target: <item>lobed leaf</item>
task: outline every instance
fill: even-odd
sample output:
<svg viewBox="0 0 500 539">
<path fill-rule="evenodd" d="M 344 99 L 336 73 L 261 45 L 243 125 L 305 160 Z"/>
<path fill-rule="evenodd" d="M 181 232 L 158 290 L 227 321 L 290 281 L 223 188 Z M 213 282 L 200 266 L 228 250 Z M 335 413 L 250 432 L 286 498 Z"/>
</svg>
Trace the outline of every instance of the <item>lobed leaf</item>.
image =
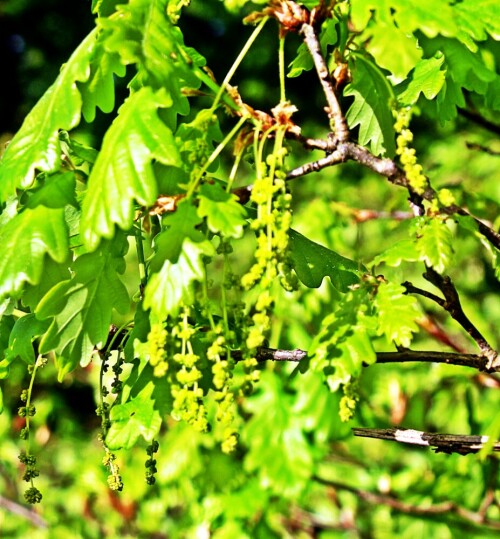
<svg viewBox="0 0 500 539">
<path fill-rule="evenodd" d="M 5 355 L 6 359 L 11 362 L 18 357 L 28 364 L 34 364 L 36 359 L 33 343 L 34 339 L 44 334 L 48 327 L 48 323 L 37 319 L 34 314 L 30 313 L 17 319 L 10 333 L 9 340 L 9 345 Z"/>
<path fill-rule="evenodd" d="M 374 304 L 378 317 L 378 335 L 385 335 L 388 340 L 393 342 L 398 346 L 409 347 L 412 339 L 412 334 L 418 331 L 418 326 L 415 320 L 420 314 L 417 300 L 412 296 L 405 295 L 405 287 L 396 284 L 383 282 L 378 286 L 377 293 Z"/>
<path fill-rule="evenodd" d="M 26 117 L 20 129 L 9 144 L 0 162 L 0 201 L 4 201 L 18 188 L 25 189 L 32 186 L 36 171 L 51 173 L 59 169 L 61 150 L 58 133 L 61 129 L 70 130 L 79 124 L 82 105 L 82 99 L 76 82 L 85 82 L 90 76 L 90 62 L 96 43 L 96 30 L 93 30 L 84 40 L 63 67 L 57 79 Z"/>
<path fill-rule="evenodd" d="M 289 246 L 291 259 L 293 268 L 301 282 L 310 288 L 318 288 L 321 284 L 325 276 L 329 277 L 334 287 L 343 292 L 347 291 L 350 286 L 358 282 L 361 269 L 357 263 L 340 255 L 337 253 L 310 240 L 294 230 L 289 230 Z"/>
<path fill-rule="evenodd" d="M 64 210 L 60 208 L 53 209 L 45 206 L 38 206 L 32 209 L 26 208 L 0 228 L 0 241 L 3 251 L 3 255 L 0 259 L 0 298 L 7 296 L 17 296 L 21 291 L 25 283 L 36 285 L 41 281 L 46 253 L 56 262 L 61 263 L 68 259 L 69 251 L 68 233 L 64 215 Z"/>
<path fill-rule="evenodd" d="M 57 356 L 58 375 L 60 380 L 80 364 L 85 366 L 89 362 L 94 349 L 103 346 L 108 336 L 112 313 L 114 309 L 123 314 L 129 310 L 129 298 L 127 290 L 118 276 L 124 269 L 123 257 L 126 251 L 127 243 L 122 237 L 112 243 L 103 243 L 100 248 L 92 253 L 81 255 L 73 264 L 73 274 L 71 279 L 57 283 L 42 299 L 34 312 L 39 320 L 50 319 L 50 326 L 40 342 L 39 350 L 41 354 L 54 351 Z"/>
<path fill-rule="evenodd" d="M 158 117 L 158 108 L 168 106 L 170 102 L 163 92 L 154 92 L 149 88 L 143 88 L 130 96 L 119 110 L 119 114 L 105 135 L 101 151 L 89 177 L 87 190 L 83 201 L 81 226 L 83 239 L 89 249 L 95 249 L 102 238 L 111 238 L 115 232 L 115 224 L 124 230 L 129 230 L 132 226 L 134 214 L 133 209 L 134 201 L 144 206 L 152 205 L 157 196 L 157 187 L 151 162 L 155 159 L 166 165 L 180 165 L 181 162 L 172 132 Z"/>
<path fill-rule="evenodd" d="M 429 266 L 433 267 L 438 273 L 443 274 L 450 263 L 453 256 L 453 234 L 446 221 L 438 218 L 429 218 L 421 221 L 418 227 L 417 234 L 417 246 L 421 259 Z"/>
<path fill-rule="evenodd" d="M 206 217 L 208 228 L 215 233 L 220 233 L 224 237 L 240 238 L 243 234 L 243 229 L 246 224 L 245 218 L 246 214 L 245 208 L 239 203 L 236 195 L 226 192 L 219 183 L 215 183 L 209 184 L 203 184 L 199 191 L 199 201 L 198 214 L 202 217 Z"/>
<path fill-rule="evenodd" d="M 195 281 L 201 281 L 204 277 L 203 256 L 212 256 L 214 252 L 213 246 L 207 241 L 194 243 L 187 237 L 182 244 L 182 250 L 176 262 L 166 259 L 158 272 L 151 274 L 144 293 L 144 309 L 151 309 L 152 313 L 160 320 L 167 318 L 167 316 L 176 314 L 181 302 L 189 304 L 193 299 L 193 293 L 192 286 Z"/>
<path fill-rule="evenodd" d="M 148 384 L 143 387 L 141 391 L 126 402 L 119 404 L 115 404 L 110 411 L 110 415 L 111 425 L 106 436 L 106 444 L 112 450 L 123 449 L 130 449 L 137 441 L 141 435 L 147 442 L 151 442 L 158 433 L 162 422 L 162 414 L 156 403 L 155 394 L 156 385 L 151 379 Z"/>
<path fill-rule="evenodd" d="M 422 59 L 416 66 L 408 78 L 397 89 L 399 102 L 404 105 L 414 105 L 418 100 L 422 92 L 427 100 L 433 100 L 443 87 L 445 81 L 446 71 L 441 70 L 444 60 L 444 56 L 441 52 L 437 52 L 434 57 L 427 59 Z"/>
<path fill-rule="evenodd" d="M 385 154 L 392 157 L 395 152 L 395 133 L 393 124 L 392 105 L 394 94 L 392 87 L 378 67 L 370 60 L 361 54 L 352 54 L 350 58 L 350 65 L 353 81 L 345 88 L 345 96 L 353 96 L 354 100 L 346 114 L 346 119 L 351 130 L 359 126 L 358 140 L 361 145 L 370 145 L 371 151 L 376 155 Z"/>
</svg>

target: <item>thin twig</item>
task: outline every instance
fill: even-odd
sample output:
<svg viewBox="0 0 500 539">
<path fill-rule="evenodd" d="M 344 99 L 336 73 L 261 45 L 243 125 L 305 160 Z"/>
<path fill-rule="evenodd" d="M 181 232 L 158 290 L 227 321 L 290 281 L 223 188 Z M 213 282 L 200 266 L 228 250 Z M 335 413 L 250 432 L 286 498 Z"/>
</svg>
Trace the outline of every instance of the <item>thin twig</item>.
<svg viewBox="0 0 500 539">
<path fill-rule="evenodd" d="M 473 524 L 490 528 L 496 530 L 500 529 L 500 522 L 489 520 L 484 515 L 469 510 L 450 501 L 432 505 L 420 506 L 404 502 L 394 497 L 375 493 L 361 489 L 335 481 L 326 480 L 315 475 L 314 480 L 329 487 L 354 493 L 360 499 L 370 504 L 379 506 L 385 505 L 396 511 L 406 514 L 425 517 L 426 516 L 445 515 L 452 514 L 457 516 L 463 520 Z"/>
<path fill-rule="evenodd" d="M 475 341 L 482 353 L 482 355 L 488 359 L 487 371 L 500 367 L 500 359 L 497 352 L 492 348 L 484 337 L 465 314 L 461 305 L 458 293 L 451 279 L 447 276 L 442 276 L 431 267 L 427 267 L 426 271 L 423 275 L 425 279 L 438 288 L 442 293 L 445 299 L 439 301 L 440 305 L 464 328 Z"/>
<path fill-rule="evenodd" d="M 458 353 L 429 351 L 420 351 L 405 350 L 397 352 L 376 352 L 376 363 L 402 363 L 406 362 L 441 363 L 452 365 L 474 368 L 480 371 L 493 372 L 500 372 L 500 366 L 492 367 L 488 366 L 489 362 L 488 358 L 482 355 Z"/>
<path fill-rule="evenodd" d="M 48 528 L 48 525 L 46 521 L 32 509 L 28 508 L 0 495 L 0 506 L 10 512 L 30 521 L 33 525 L 42 528 Z"/>
<path fill-rule="evenodd" d="M 453 453 L 458 453 L 463 455 L 479 452 L 489 440 L 489 436 L 476 436 L 434 433 L 428 433 L 411 429 L 403 429 L 395 428 L 383 429 L 361 428 L 353 428 L 352 430 L 355 436 L 380 439 L 433 448 L 436 452 Z M 500 441 L 496 441 L 492 446 L 492 451 L 500 451 Z"/>
</svg>

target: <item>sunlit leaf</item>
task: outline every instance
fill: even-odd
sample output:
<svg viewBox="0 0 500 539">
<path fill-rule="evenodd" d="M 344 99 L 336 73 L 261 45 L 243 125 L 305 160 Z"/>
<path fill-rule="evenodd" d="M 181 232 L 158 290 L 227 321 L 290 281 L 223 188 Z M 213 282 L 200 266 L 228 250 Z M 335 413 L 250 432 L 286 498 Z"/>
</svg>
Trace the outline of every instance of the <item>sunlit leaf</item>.
<svg viewBox="0 0 500 539">
<path fill-rule="evenodd" d="M 200 188 L 200 201 L 198 210 L 198 214 L 202 217 L 206 217 L 208 226 L 211 231 L 215 233 L 220 233 L 225 237 L 231 237 L 238 238 L 242 236 L 244 227 L 246 223 L 245 218 L 246 212 L 244 208 L 238 201 L 237 196 L 227 192 L 217 183 L 205 184 Z"/>
<path fill-rule="evenodd" d="M 182 244 L 182 250 L 177 261 L 174 263 L 167 259 L 158 272 L 152 274 L 145 289 L 144 302 L 144 307 L 151 310 L 159 319 L 164 319 L 169 315 L 176 314 L 181 302 L 189 304 L 192 302 L 193 294 L 192 286 L 194 281 L 201 281 L 204 277 L 203 256 L 212 256 L 214 252 L 213 246 L 207 241 L 194 243 L 187 237 Z"/>
<path fill-rule="evenodd" d="M 401 86 L 398 98 L 401 103 L 407 105 L 414 105 L 418 100 L 422 92 L 428 101 L 434 99 L 443 86 L 446 72 L 441 70 L 444 61 L 444 57 L 442 53 L 438 53 L 432 58 L 424 59 L 419 62 L 406 81 Z"/>
<path fill-rule="evenodd" d="M 346 96 L 353 96 L 354 100 L 346 114 L 347 123 L 351 129 L 359 127 L 359 143 L 363 145 L 369 145 L 375 155 L 386 154 L 393 157 L 395 150 L 395 142 L 394 121 L 391 108 L 394 97 L 393 90 L 387 79 L 377 66 L 369 59 L 361 54 L 352 54 L 350 65 L 353 80 L 346 88 L 344 92 Z"/>
<path fill-rule="evenodd" d="M 446 222 L 441 219 L 435 218 L 431 219 L 426 219 L 421 222 L 417 232 L 417 247 L 420 253 L 421 257 L 427 265 L 433 267 L 437 272 L 442 274 L 449 265 L 453 256 L 453 234 Z"/>
<path fill-rule="evenodd" d="M 108 337 L 112 314 L 114 309 L 123 314 L 126 313 L 130 305 L 127 290 L 117 275 L 125 270 L 123 257 L 126 251 L 126 244 L 121 237 L 113 243 L 105 243 L 97 250 L 92 253 L 83 255 L 77 258 L 73 266 L 73 274 L 72 278 L 55 285 L 42 299 L 36 309 L 37 318 L 51 321 L 49 329 L 43 337 L 39 346 L 40 353 L 55 352 L 57 356 L 58 374 L 61 379 L 80 364 L 85 365 L 90 361 L 94 347 L 103 346 Z"/>
<path fill-rule="evenodd" d="M 172 132 L 158 117 L 158 108 L 169 102 L 161 102 L 165 97 L 152 92 L 150 88 L 143 88 L 129 98 L 121 108 L 118 116 L 104 137 L 102 148 L 90 175 L 82 209 L 82 234 L 85 242 L 89 249 L 94 249 L 102 238 L 111 238 L 114 234 L 116 225 L 125 230 L 131 229 L 133 221 L 133 202 L 145 206 L 152 205 L 158 193 L 151 160 L 156 159 L 165 165 L 180 165 L 180 159 Z"/>
<path fill-rule="evenodd" d="M 68 234 L 63 209 L 52 209 L 45 206 L 38 206 L 33 209 L 29 208 L 24 210 L 6 224 L 0 228 L 0 243 L 2 247 L 3 254 L 0 258 L 0 298 L 9 295 L 18 295 L 25 283 L 35 285 L 39 283 L 42 277 L 45 255 L 49 255 L 54 261 L 61 263 L 66 260 L 69 254 Z"/>
<path fill-rule="evenodd" d="M 0 200 L 4 201 L 17 188 L 29 188 L 33 183 L 35 171 L 54 172 L 59 168 L 61 160 L 61 149 L 58 133 L 59 129 L 70 130 L 80 123 L 82 99 L 76 83 L 86 81 L 90 73 L 89 63 L 96 43 L 96 33 L 94 29 L 79 46 L 62 69 L 57 79 L 27 116 L 22 126 L 10 143 L 0 162 Z"/>
<path fill-rule="evenodd" d="M 385 335 L 388 340 L 394 342 L 397 346 L 409 347 L 414 333 L 418 331 L 418 326 L 416 320 L 420 314 L 417 301 L 413 296 L 405 295 L 405 287 L 392 283 L 380 283 L 375 300 L 374 305 L 378 315 L 378 335 Z"/>
</svg>

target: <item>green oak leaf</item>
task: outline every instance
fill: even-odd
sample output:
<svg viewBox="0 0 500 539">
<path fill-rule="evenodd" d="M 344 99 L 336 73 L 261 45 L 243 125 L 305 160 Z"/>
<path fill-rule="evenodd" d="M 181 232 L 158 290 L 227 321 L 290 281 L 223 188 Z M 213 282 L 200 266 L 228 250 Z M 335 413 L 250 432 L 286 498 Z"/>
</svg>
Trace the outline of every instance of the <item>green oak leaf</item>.
<svg viewBox="0 0 500 539">
<path fill-rule="evenodd" d="M 290 69 L 287 75 L 290 78 L 294 78 L 300 76 L 303 71 L 308 71 L 314 68 L 314 63 L 309 50 L 303 42 L 298 48 L 296 56 L 289 66 Z M 320 34 L 320 42 L 321 50 L 326 54 L 329 46 L 336 45 L 339 40 L 336 25 L 339 21 L 334 15 L 332 18 L 328 18 L 323 24 Z"/>
<path fill-rule="evenodd" d="M 397 267 L 404 261 L 414 262 L 420 259 L 417 246 L 415 240 L 406 240 L 401 240 L 395 243 L 374 258 L 369 265 L 369 267 L 375 267 L 383 263 L 387 264 L 388 266 Z"/>
<path fill-rule="evenodd" d="M 328 386 L 331 391 L 336 391 L 341 385 L 345 385 L 354 377 L 358 377 L 364 364 L 370 364 L 375 362 L 376 358 L 370 337 L 376 334 L 377 322 L 373 312 L 372 303 L 372 287 L 361 286 L 349 291 L 341 299 L 336 310 L 323 320 L 321 330 L 310 347 L 310 353 L 313 357 L 310 363 L 314 371 L 323 371 Z"/>
<path fill-rule="evenodd" d="M 68 232 L 64 217 L 64 210 L 59 208 L 54 209 L 43 206 L 38 206 L 32 209 L 28 207 L 0 228 L 0 242 L 4 254 L 0 258 L 0 298 L 10 295 L 18 295 L 26 282 L 35 286 L 42 278 L 46 253 L 56 262 L 61 263 L 68 259 L 69 251 Z"/>
<path fill-rule="evenodd" d="M 92 123 L 95 119 L 97 107 L 104 113 L 108 113 L 112 111 L 115 105 L 115 77 L 124 77 L 126 73 L 126 67 L 121 62 L 119 54 L 105 50 L 104 44 L 101 33 L 95 48 L 93 49 L 90 64 L 90 74 L 87 80 L 79 84 L 79 89 L 83 99 L 82 114 L 87 122 Z"/>
<path fill-rule="evenodd" d="M 151 160 L 156 159 L 165 165 L 177 165 L 181 163 L 172 132 L 161 120 L 158 115 L 158 109 L 168 103 L 163 92 L 154 93 L 150 88 L 142 88 L 128 98 L 120 109 L 117 117 L 105 135 L 100 153 L 90 174 L 82 208 L 82 235 L 85 243 L 90 250 L 96 248 L 101 238 L 111 238 L 115 232 L 115 224 L 124 230 L 128 230 L 132 227 L 134 212 L 133 205 L 135 201 L 144 207 L 153 204 L 158 193 Z"/>
<path fill-rule="evenodd" d="M 420 258 L 429 266 L 433 267 L 438 273 L 443 274 L 446 269 L 449 265 L 453 256 L 453 234 L 446 221 L 438 218 L 424 219 L 419 222 L 417 229 L 417 247 L 420 254 Z"/>
<path fill-rule="evenodd" d="M 57 171 L 61 161 L 61 147 L 58 133 L 60 129 L 70 130 L 79 124 L 81 115 L 82 99 L 76 83 L 88 80 L 90 70 L 89 63 L 95 46 L 97 30 L 93 30 L 83 41 L 62 69 L 60 75 L 27 116 L 20 129 L 9 144 L 0 162 L 0 200 L 4 201 L 18 188 L 28 189 L 33 183 L 35 171 L 50 173 Z"/>
<path fill-rule="evenodd" d="M 378 287 L 375 299 L 374 304 L 378 317 L 378 335 L 385 335 L 389 341 L 393 341 L 397 346 L 409 347 L 412 340 L 412 334 L 418 331 L 418 326 L 414 320 L 419 317 L 420 313 L 417 300 L 412 296 L 405 295 L 405 287 L 392 283 L 388 283 L 382 282 Z"/>
<path fill-rule="evenodd" d="M 190 200 L 185 199 L 180 201 L 175 211 L 166 215 L 163 219 L 162 225 L 165 229 L 160 232 L 155 239 L 155 253 L 150 262 L 150 267 L 153 272 L 158 272 L 163 265 L 165 260 L 176 263 L 182 251 L 184 239 L 188 238 L 195 243 L 203 241 L 205 237 L 201 231 L 197 228 L 202 221 L 195 207 Z"/>
<path fill-rule="evenodd" d="M 18 357 L 29 364 L 34 364 L 36 359 L 35 352 L 33 346 L 33 340 L 37 337 L 44 334 L 49 325 L 48 321 L 42 321 L 36 318 L 34 314 L 27 314 L 16 321 L 11 331 L 9 339 L 9 345 L 5 355 L 8 360 L 12 361 Z"/>
<path fill-rule="evenodd" d="M 201 281 L 205 276 L 203 261 L 203 256 L 214 256 L 214 249 L 211 243 L 207 241 L 193 243 L 189 238 L 185 238 L 182 246 L 182 250 L 176 263 L 166 259 L 158 272 L 151 274 L 144 293 L 144 309 L 151 309 L 152 313 L 159 319 L 164 319 L 168 316 L 176 314 L 181 303 L 191 303 L 193 298 L 192 284 L 196 281 Z"/>
<path fill-rule="evenodd" d="M 44 206 L 48 208 L 63 208 L 67 205 L 78 207 L 75 192 L 76 181 L 74 172 L 70 171 L 61 172 L 45 177 L 40 187 L 31 191 L 26 206 L 30 208 L 35 208 L 38 206 Z"/>
<path fill-rule="evenodd" d="M 329 276 L 334 287 L 343 292 L 347 291 L 350 286 L 358 282 L 361 269 L 357 263 L 340 255 L 337 253 L 310 240 L 294 230 L 289 230 L 289 246 L 292 265 L 298 277 L 303 284 L 310 288 L 318 288 L 321 284 L 325 276 Z"/>
<path fill-rule="evenodd" d="M 103 30 L 103 39 L 106 50 L 119 54 L 124 65 L 136 64 L 137 74 L 131 84 L 134 89 L 150 86 L 155 89 L 163 89 L 172 104 L 171 108 L 167 111 L 169 128 L 174 129 L 177 115 L 189 113 L 189 102 L 182 90 L 187 87 L 198 88 L 201 82 L 194 73 L 193 66 L 201 66 L 205 64 L 205 58 L 183 44 L 183 36 L 179 28 L 173 25 L 167 14 L 169 0 L 134 1 L 117 7 L 118 16 L 113 18 L 100 18 L 100 25 Z"/>
<path fill-rule="evenodd" d="M 376 65 L 369 59 L 361 54 L 352 54 L 350 58 L 350 67 L 353 80 L 346 88 L 344 92 L 346 96 L 353 96 L 354 100 L 346 114 L 346 119 L 351 130 L 359 126 L 358 142 L 362 145 L 370 145 L 371 151 L 376 155 L 385 154 L 392 157 L 395 152 L 395 140 L 394 121 L 391 107 L 394 100 L 394 91 L 388 80 Z"/>
<path fill-rule="evenodd" d="M 202 217 L 207 217 L 208 228 L 215 233 L 220 233 L 225 237 L 240 238 L 243 234 L 243 228 L 246 223 L 245 219 L 246 213 L 245 209 L 238 201 L 238 197 L 231 193 L 226 192 L 219 183 L 215 183 L 209 184 L 203 184 L 199 191 L 199 201 L 198 214 Z"/>
<path fill-rule="evenodd" d="M 249 450 L 244 457 L 244 467 L 248 471 L 257 473 L 261 482 L 269 486 L 272 492 L 278 493 L 288 499 L 298 495 L 305 487 L 312 472 L 313 463 L 311 449 L 303 431 L 292 410 L 292 397 L 283 392 L 279 377 L 263 372 L 259 384 L 261 391 L 247 400 L 244 407 L 253 415 L 243 428 L 242 436 Z M 273 432 L 271 437 L 262 436 L 262 432 Z"/>
<path fill-rule="evenodd" d="M 417 38 L 410 34 L 403 32 L 392 23 L 380 22 L 370 27 L 363 36 L 366 36 L 367 42 L 366 48 L 376 61 L 378 66 L 391 72 L 400 80 L 407 76 L 408 72 L 415 67 L 422 56 L 422 49 L 419 47 Z M 395 47 L 399 53 L 394 54 Z"/>
<path fill-rule="evenodd" d="M 398 93 L 398 101 L 404 105 L 414 105 L 418 100 L 422 92 L 427 100 L 433 100 L 441 90 L 445 81 L 446 71 L 441 70 L 444 60 L 444 55 L 438 51 L 434 57 L 427 59 L 422 59 L 414 68 L 407 79 L 396 89 Z"/>
<path fill-rule="evenodd" d="M 115 450 L 123 448 L 128 449 L 134 445 L 141 435 L 147 442 L 151 442 L 158 433 L 164 416 L 164 411 L 158 408 L 155 396 L 157 397 L 158 389 L 155 381 L 151 380 L 143 387 L 139 393 L 131 398 L 127 402 L 120 404 L 115 404 L 110 411 L 110 417 L 111 425 L 106 436 L 106 444 L 111 450 Z M 163 387 L 163 392 L 168 393 L 169 387 Z"/>
<path fill-rule="evenodd" d="M 123 258 L 127 248 L 127 242 L 121 237 L 110 243 L 103 243 L 99 249 L 91 253 L 80 255 L 73 264 L 73 273 L 72 278 L 57 284 L 42 298 L 35 311 L 37 318 L 41 320 L 50 319 L 50 326 L 40 342 L 39 350 L 41 354 L 55 351 L 57 358 L 58 376 L 60 380 L 80 364 L 85 365 L 90 361 L 94 348 L 103 346 L 107 339 L 114 309 L 123 314 L 127 313 L 130 306 L 128 293 L 118 274 L 123 272 L 125 267 Z"/>
</svg>

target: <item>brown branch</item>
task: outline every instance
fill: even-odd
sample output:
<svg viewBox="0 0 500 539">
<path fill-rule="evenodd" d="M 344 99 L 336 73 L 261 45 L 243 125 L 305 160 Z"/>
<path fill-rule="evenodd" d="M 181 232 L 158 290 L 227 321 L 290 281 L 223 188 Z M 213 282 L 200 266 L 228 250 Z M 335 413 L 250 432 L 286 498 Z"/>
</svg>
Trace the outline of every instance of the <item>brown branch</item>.
<svg viewBox="0 0 500 539">
<path fill-rule="evenodd" d="M 47 522 L 39 515 L 35 511 L 6 498 L 0 494 L 0 506 L 10 512 L 30 521 L 33 525 L 42 528 L 48 528 Z"/>
<path fill-rule="evenodd" d="M 404 502 L 394 497 L 375 493 L 361 489 L 335 481 L 326 480 L 315 475 L 314 480 L 320 483 L 335 489 L 344 490 L 355 494 L 360 499 L 372 505 L 385 505 L 396 511 L 406 514 L 425 517 L 430 516 L 454 514 L 463 520 L 474 525 L 487 527 L 495 530 L 500 529 L 500 523 L 487 519 L 485 515 L 471 511 L 450 501 L 432 505 L 420 506 Z"/>
<path fill-rule="evenodd" d="M 346 121 L 329 74 L 328 68 L 323 57 L 319 41 L 313 26 L 308 23 L 304 23 L 299 32 L 304 36 L 304 41 L 311 55 L 321 84 L 328 104 L 327 113 L 334 128 L 336 137 L 339 142 L 346 142 L 349 137 L 349 132 Z"/>
<path fill-rule="evenodd" d="M 459 108 L 458 110 L 459 114 L 471 121 L 497 135 L 500 135 L 500 126 L 490 121 L 479 114 L 478 112 L 466 109 Z"/>
<path fill-rule="evenodd" d="M 461 305 L 458 293 L 453 283 L 450 278 L 446 276 L 442 276 L 431 267 L 427 267 L 426 271 L 423 275 L 425 279 L 438 288 L 442 293 L 445 299 L 444 301 L 436 296 L 434 300 L 438 302 L 467 332 L 475 341 L 482 353 L 482 355 L 488 359 L 487 371 L 494 370 L 500 367 L 500 358 L 497 352 L 492 348 L 484 337 L 465 314 Z M 430 293 L 427 293 L 426 297 L 431 297 Z"/>
<path fill-rule="evenodd" d="M 429 351 L 420 351 L 405 350 L 397 352 L 376 352 L 376 363 L 420 362 L 442 363 L 451 365 L 464 366 L 476 369 L 480 371 L 493 372 L 500 372 L 500 365 L 489 367 L 489 359 L 482 355 L 458 353 Z"/>
<path fill-rule="evenodd" d="M 463 455 L 480 451 L 489 440 L 489 436 L 477 436 L 446 434 L 432 433 L 428 433 L 411 429 L 400 429 L 396 428 L 382 429 L 360 428 L 353 428 L 352 430 L 355 436 L 380 439 L 433 448 L 436 452 L 453 453 L 457 453 Z M 492 447 L 492 451 L 500 451 L 500 441 L 496 441 Z"/>
</svg>

